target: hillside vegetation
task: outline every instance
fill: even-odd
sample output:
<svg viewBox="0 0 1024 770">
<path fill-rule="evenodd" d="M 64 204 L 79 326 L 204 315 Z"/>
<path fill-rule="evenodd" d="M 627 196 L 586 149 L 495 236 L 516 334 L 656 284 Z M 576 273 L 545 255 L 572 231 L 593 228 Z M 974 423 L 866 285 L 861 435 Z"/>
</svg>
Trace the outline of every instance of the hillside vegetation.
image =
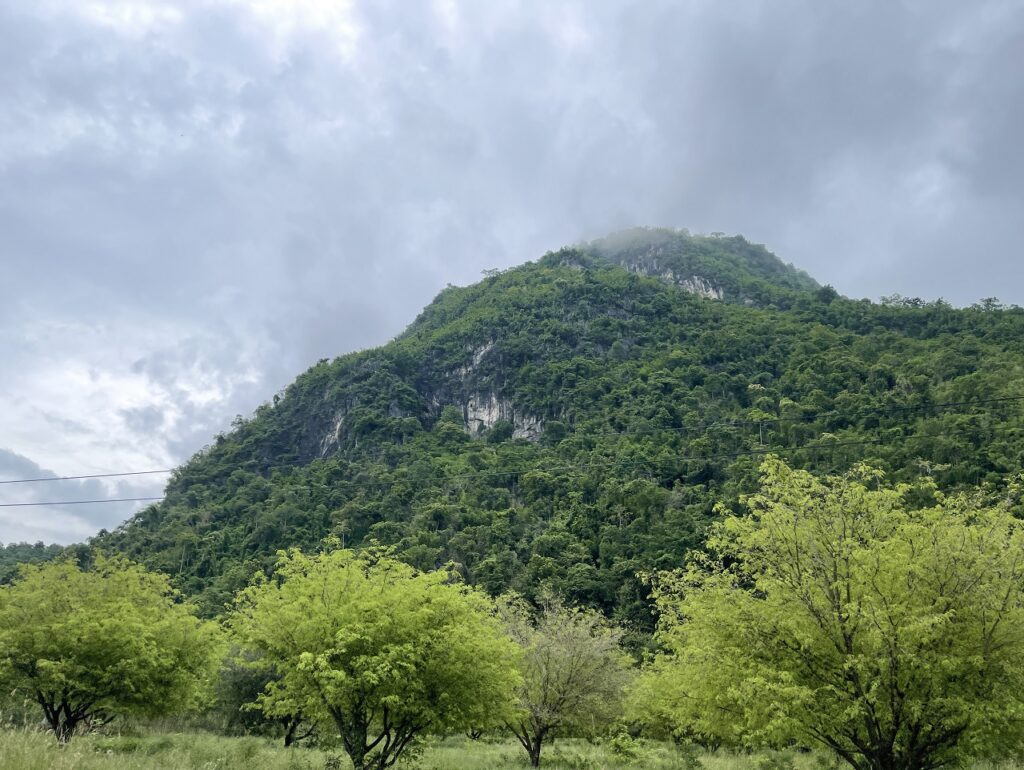
<svg viewBox="0 0 1024 770">
<path fill-rule="evenodd" d="M 420 570 L 454 562 L 467 581 L 495 595 L 512 588 L 531 599 L 544 592 L 599 609 L 645 640 L 655 625 L 648 589 L 637 573 L 677 568 L 689 549 L 700 547 L 718 504 L 739 512 L 739 495 L 755 490 L 761 455 L 772 450 L 795 467 L 830 473 L 867 459 L 897 481 L 929 475 L 941 489 L 997 484 L 1022 465 L 1024 410 L 1024 310 L 987 301 L 968 309 L 896 296 L 881 303 L 847 299 L 739 237 L 702 237 L 668 230 L 637 230 L 553 253 L 470 286 L 446 288 L 397 339 L 382 347 L 321 361 L 175 472 L 161 501 L 93 543 L 166 572 L 212 616 L 256 573 L 270 570 L 276 550 L 293 545 L 313 551 L 330 534 L 347 546 L 380 543 Z"/>
</svg>

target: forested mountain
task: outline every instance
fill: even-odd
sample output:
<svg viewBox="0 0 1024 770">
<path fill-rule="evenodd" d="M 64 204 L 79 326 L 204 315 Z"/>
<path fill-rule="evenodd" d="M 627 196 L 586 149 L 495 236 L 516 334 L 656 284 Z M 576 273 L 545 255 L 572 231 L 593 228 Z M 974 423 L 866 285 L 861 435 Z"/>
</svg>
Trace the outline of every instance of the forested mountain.
<svg viewBox="0 0 1024 770">
<path fill-rule="evenodd" d="M 20 565 L 48 561 L 58 556 L 64 552 L 64 548 L 59 545 L 46 545 L 40 541 L 33 544 L 25 543 L 16 543 L 0 544 L 0 585 L 9 583 L 18 573 Z"/>
<path fill-rule="evenodd" d="M 987 303 L 961 311 L 945 303 L 893 298 L 881 304 L 846 299 L 740 237 L 700 237 L 669 230 L 635 230 L 553 253 L 470 286 L 445 289 L 397 339 L 382 347 L 321 361 L 174 473 L 164 499 L 93 542 L 170 573 L 212 615 L 283 546 L 315 547 L 330 534 L 348 546 L 379 542 L 419 568 L 455 562 L 468 580 L 496 593 L 512 588 L 528 596 L 549 588 L 575 603 L 595 606 L 643 633 L 652 627 L 651 610 L 639 572 L 679 566 L 721 504 L 736 509 L 740 495 L 754 488 L 760 457 L 771 449 L 797 466 L 819 471 L 841 470 L 861 459 L 880 465 L 897 479 L 928 473 L 944 488 L 1000 482 L 1022 466 L 1024 423 L 1024 310 Z"/>
</svg>

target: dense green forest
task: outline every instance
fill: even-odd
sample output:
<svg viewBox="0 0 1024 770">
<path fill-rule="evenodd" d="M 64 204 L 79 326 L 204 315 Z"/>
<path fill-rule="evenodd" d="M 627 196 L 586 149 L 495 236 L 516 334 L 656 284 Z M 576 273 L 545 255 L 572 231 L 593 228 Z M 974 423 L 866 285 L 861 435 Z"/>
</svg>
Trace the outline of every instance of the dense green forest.
<svg viewBox="0 0 1024 770">
<path fill-rule="evenodd" d="M 512 588 L 530 599 L 547 590 L 572 603 L 599 609 L 644 639 L 655 625 L 647 588 L 637 573 L 678 567 L 689 549 L 701 546 L 707 525 L 756 487 L 758 465 L 769 450 L 800 469 L 839 471 L 862 459 L 884 468 L 895 481 L 930 475 L 941 489 L 998 484 L 1022 465 L 1024 425 L 1024 310 L 988 300 L 968 309 L 896 296 L 875 302 L 847 299 L 740 237 L 708 237 L 667 230 L 636 230 L 556 252 L 509 271 L 491 271 L 475 286 L 446 288 L 397 339 L 382 347 L 321 361 L 173 473 L 164 499 L 92 543 L 167 573 L 212 616 L 258 571 L 268 571 L 277 550 L 290 545 L 313 550 L 329 534 L 348 547 L 374 543 L 392 547 L 399 558 L 423 570 L 453 562 L 469 582 L 496 594 Z"/>
<path fill-rule="evenodd" d="M 47 545 L 42 542 L 30 543 L 18 543 L 0 544 L 0 585 L 9 583 L 17 575 L 20 565 L 49 561 L 63 553 L 65 549 L 58 545 Z"/>
</svg>

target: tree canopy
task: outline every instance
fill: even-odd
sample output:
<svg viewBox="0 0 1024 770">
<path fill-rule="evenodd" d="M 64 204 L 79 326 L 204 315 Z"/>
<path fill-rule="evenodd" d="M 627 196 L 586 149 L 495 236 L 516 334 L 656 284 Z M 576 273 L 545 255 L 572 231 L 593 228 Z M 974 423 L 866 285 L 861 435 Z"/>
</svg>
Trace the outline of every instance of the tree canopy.
<svg viewBox="0 0 1024 770">
<path fill-rule="evenodd" d="M 239 595 L 230 622 L 239 642 L 275 669 L 275 674 L 258 701 L 269 715 L 287 716 L 299 713 L 321 725 L 332 725 L 357 770 L 391 767 L 421 732 L 459 730 L 499 722 L 510 712 L 511 694 L 517 683 L 516 648 L 504 633 L 489 598 L 459 582 L 449 570 L 424 573 L 375 552 L 356 553 L 342 549 L 310 556 L 295 550 L 281 555 L 273 578 L 258 581 Z"/>
<path fill-rule="evenodd" d="M 106 722 L 120 715 L 154 716 L 186 710 L 202 702 L 216 676 L 219 644 L 216 626 L 196 619 L 191 605 L 182 602 L 165 575 L 154 574 L 121 559 L 99 560 L 92 570 L 84 571 L 68 560 L 25 566 L 14 583 L 0 587 L 0 683 L 9 691 L 20 693 L 39 704 L 50 728 L 61 742 L 69 740 L 80 726 Z"/>
<path fill-rule="evenodd" d="M 9 543 L 5 545 L 0 545 L 0 584 L 10 583 L 18 574 L 21 565 L 48 561 L 57 557 L 64 552 L 64 547 L 57 545 L 47 545 L 42 542 L 31 544 L 23 542 L 19 543 Z"/>
<path fill-rule="evenodd" d="M 504 604 L 504 614 L 509 632 L 523 652 L 520 667 L 523 680 L 516 690 L 517 712 L 507 725 L 527 752 L 532 766 L 539 766 L 543 745 L 558 735 L 598 735 L 620 715 L 623 690 L 629 677 L 630 661 L 620 647 L 623 632 L 594 610 L 566 607 L 556 597 L 544 597 L 538 610 L 533 611 L 521 601 L 513 599 Z"/>
<path fill-rule="evenodd" d="M 711 531 L 707 554 L 696 558 L 687 570 L 660 578 L 657 596 L 662 618 L 658 638 L 665 649 L 645 675 L 635 699 L 654 720 L 668 720 L 683 732 L 748 745 L 814 744 L 831 750 L 858 770 L 929 770 L 984 756 L 1006 756 L 1024 747 L 1024 526 L 1002 505 L 981 508 L 969 495 L 946 497 L 931 484 L 885 486 L 882 473 L 862 465 L 845 476 L 821 480 L 772 458 L 762 466 L 761 490 L 746 499 L 747 516 L 728 516 Z"/>
</svg>

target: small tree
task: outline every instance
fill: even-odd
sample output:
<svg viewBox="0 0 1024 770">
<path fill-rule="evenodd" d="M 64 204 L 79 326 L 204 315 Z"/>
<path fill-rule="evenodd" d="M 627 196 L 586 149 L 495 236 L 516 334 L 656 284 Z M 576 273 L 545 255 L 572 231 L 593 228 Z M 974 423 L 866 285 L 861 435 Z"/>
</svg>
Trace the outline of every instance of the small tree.
<svg viewBox="0 0 1024 770">
<path fill-rule="evenodd" d="M 107 723 L 117 715 L 155 716 L 182 710 L 198 704 L 216 676 L 218 638 L 215 625 L 199 622 L 189 604 L 182 603 L 165 576 L 152 573 L 121 559 L 98 560 L 93 570 L 85 571 L 66 561 L 24 567 L 14 584 L 0 588 L 0 683 L 11 690 L 23 693 L 41 706 L 48 725 L 60 742 L 68 742 L 79 726 Z"/>
<path fill-rule="evenodd" d="M 522 682 L 516 691 L 519 712 L 507 724 L 527 753 L 532 766 L 539 766 L 543 744 L 557 734 L 594 734 L 618 717 L 622 693 L 628 679 L 629 662 L 619 645 L 623 633 L 597 612 L 564 606 L 556 599 L 546 598 L 535 616 L 521 601 L 511 600 L 505 607 L 506 622 L 511 636 L 523 650 L 521 666 Z"/>
<path fill-rule="evenodd" d="M 240 642 L 274 665 L 281 678 L 269 683 L 259 701 L 268 715 L 303 714 L 317 723 L 334 725 L 356 770 L 382 769 L 393 765 L 419 734 L 427 730 L 452 731 L 498 722 L 510 711 L 510 693 L 517 684 L 516 648 L 506 636 L 486 596 L 457 582 L 454 575 L 446 571 L 422 574 L 403 564 L 373 553 L 339 550 L 310 557 L 295 550 L 281 555 L 274 578 L 258 581 L 240 594 L 230 622 Z"/>
<path fill-rule="evenodd" d="M 281 735 L 286 748 L 314 736 L 316 732 L 316 726 L 305 719 L 301 712 L 271 717 L 264 714 L 258 703 L 259 697 L 270 682 L 279 677 L 275 671 L 254 657 L 235 654 L 227 659 L 222 666 L 217 688 L 217 707 L 229 730 L 262 735 Z"/>
<path fill-rule="evenodd" d="M 825 746 L 858 770 L 932 770 L 984 756 L 1004 756 L 1020 750 L 1024 732 L 1024 525 L 1002 508 L 980 508 L 965 497 L 945 498 L 932 486 L 883 488 L 881 473 L 862 466 L 847 476 L 822 481 L 771 458 L 762 467 L 762 491 L 746 500 L 749 517 L 728 516 L 710 533 L 710 556 L 696 559 L 686 572 L 661 579 L 656 597 L 662 614 L 660 641 L 666 650 L 643 677 L 650 710 L 688 732 L 748 745 L 795 742 Z M 907 499 L 930 499 L 929 508 L 913 509 Z"/>
</svg>

